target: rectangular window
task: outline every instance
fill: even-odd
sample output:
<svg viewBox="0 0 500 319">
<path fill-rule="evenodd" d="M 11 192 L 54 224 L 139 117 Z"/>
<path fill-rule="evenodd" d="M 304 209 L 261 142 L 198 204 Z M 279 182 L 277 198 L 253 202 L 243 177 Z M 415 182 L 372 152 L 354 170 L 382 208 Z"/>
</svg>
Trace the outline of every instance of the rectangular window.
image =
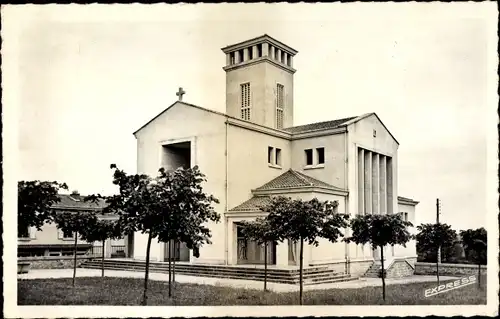
<svg viewBox="0 0 500 319">
<path fill-rule="evenodd" d="M 284 86 L 281 84 L 277 84 L 276 95 L 276 128 L 281 129 L 283 128 L 284 116 Z"/>
<path fill-rule="evenodd" d="M 66 239 L 74 238 L 74 233 L 69 231 L 63 231 L 63 238 Z"/>
<path fill-rule="evenodd" d="M 317 148 L 316 150 L 317 152 L 318 164 L 323 164 L 325 163 L 325 159 L 324 148 Z"/>
<path fill-rule="evenodd" d="M 268 162 L 269 164 L 273 164 L 273 147 L 268 147 Z"/>
<path fill-rule="evenodd" d="M 253 47 L 249 47 L 248 49 L 249 55 L 248 53 L 249 60 L 252 60 L 253 58 Z"/>
<path fill-rule="evenodd" d="M 281 149 L 277 148 L 276 149 L 275 159 L 275 163 L 277 166 L 281 166 Z"/>
<path fill-rule="evenodd" d="M 241 84 L 241 117 L 243 120 L 250 121 L 251 117 L 250 110 L 251 103 L 250 98 L 251 91 L 250 90 L 250 83 L 244 83 L 246 84 Z"/>
<path fill-rule="evenodd" d="M 306 160 L 306 165 L 313 165 L 313 150 L 311 149 L 307 149 L 305 150 Z"/>
</svg>

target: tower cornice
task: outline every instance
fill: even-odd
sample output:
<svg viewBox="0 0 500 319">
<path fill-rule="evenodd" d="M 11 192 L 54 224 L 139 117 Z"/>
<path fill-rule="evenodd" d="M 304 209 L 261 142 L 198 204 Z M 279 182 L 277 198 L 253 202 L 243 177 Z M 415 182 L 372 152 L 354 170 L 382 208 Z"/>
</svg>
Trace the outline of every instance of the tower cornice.
<svg viewBox="0 0 500 319">
<path fill-rule="evenodd" d="M 241 42 L 235 44 L 229 45 L 221 49 L 224 53 L 228 53 L 254 45 L 261 43 L 268 43 L 286 52 L 292 56 L 297 55 L 298 51 L 283 43 L 277 40 L 266 34 L 252 39 Z"/>
</svg>

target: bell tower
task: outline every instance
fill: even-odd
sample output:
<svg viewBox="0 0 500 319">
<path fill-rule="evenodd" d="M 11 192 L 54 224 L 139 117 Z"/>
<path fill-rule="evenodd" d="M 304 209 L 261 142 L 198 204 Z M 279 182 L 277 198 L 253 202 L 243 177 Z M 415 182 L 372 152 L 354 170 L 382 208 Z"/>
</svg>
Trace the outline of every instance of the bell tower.
<svg viewBox="0 0 500 319">
<path fill-rule="evenodd" d="M 221 48 L 226 56 L 226 64 L 224 68 L 226 75 L 226 114 L 246 121 L 276 129 L 280 129 L 293 126 L 293 75 L 296 71 L 293 67 L 293 58 L 298 52 L 292 48 L 265 34 L 265 35 Z"/>
</svg>

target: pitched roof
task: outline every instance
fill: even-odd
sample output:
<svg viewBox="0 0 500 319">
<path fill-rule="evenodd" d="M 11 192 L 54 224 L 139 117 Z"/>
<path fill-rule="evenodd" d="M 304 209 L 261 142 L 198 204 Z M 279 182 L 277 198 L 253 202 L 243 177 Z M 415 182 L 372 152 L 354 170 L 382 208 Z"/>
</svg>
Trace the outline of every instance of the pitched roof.
<svg viewBox="0 0 500 319">
<path fill-rule="evenodd" d="M 266 205 L 270 203 L 271 201 L 270 197 L 268 196 L 255 196 L 230 210 L 231 211 L 256 211 L 260 210 L 261 207 Z"/>
<path fill-rule="evenodd" d="M 335 128 L 340 127 L 345 123 L 351 120 L 356 118 L 358 116 L 353 116 L 355 117 L 351 117 L 333 120 L 308 124 L 304 125 L 296 126 L 285 128 L 283 130 L 293 134 L 306 132 L 311 131 L 327 129 L 331 129 Z"/>
<path fill-rule="evenodd" d="M 100 210 L 106 206 L 105 201 L 99 199 L 97 203 L 89 202 L 85 202 L 84 199 L 85 196 L 80 195 L 68 194 L 58 194 L 60 201 L 51 207 L 58 209 L 64 209 L 87 210 Z"/>
<path fill-rule="evenodd" d="M 316 179 L 314 178 L 292 169 L 291 169 L 263 185 L 255 189 L 257 191 L 269 190 L 278 189 L 288 188 L 307 187 L 319 187 L 340 190 L 340 188 L 334 186 Z"/>
</svg>

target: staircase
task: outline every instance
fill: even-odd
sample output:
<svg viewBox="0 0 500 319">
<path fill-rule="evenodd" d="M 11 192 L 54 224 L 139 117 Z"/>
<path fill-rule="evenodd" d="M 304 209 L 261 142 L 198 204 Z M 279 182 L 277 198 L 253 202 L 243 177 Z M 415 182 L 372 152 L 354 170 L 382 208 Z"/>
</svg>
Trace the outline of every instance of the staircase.
<svg viewBox="0 0 500 319">
<path fill-rule="evenodd" d="M 235 279 L 264 281 L 264 267 L 255 268 L 246 266 L 235 266 L 217 265 L 176 263 L 175 268 L 176 274 L 181 275 Z M 317 267 L 308 267 L 303 270 L 303 285 L 310 285 L 349 281 L 359 279 L 346 274 L 335 272 L 326 266 L 321 266 Z M 299 269 L 286 269 L 268 268 L 267 273 L 267 281 L 270 282 L 288 284 L 299 284 Z M 145 272 L 145 261 L 110 259 L 106 259 L 104 263 L 105 270 L 115 270 L 136 271 Z M 168 273 L 168 263 L 164 262 L 150 262 L 149 268 L 150 272 L 163 273 Z M 80 268 L 101 269 L 101 260 L 96 259 L 87 261 L 81 264 Z"/>
<path fill-rule="evenodd" d="M 380 274 L 382 267 L 380 262 L 374 262 L 366 272 L 363 277 L 374 278 L 380 278 Z"/>
</svg>

